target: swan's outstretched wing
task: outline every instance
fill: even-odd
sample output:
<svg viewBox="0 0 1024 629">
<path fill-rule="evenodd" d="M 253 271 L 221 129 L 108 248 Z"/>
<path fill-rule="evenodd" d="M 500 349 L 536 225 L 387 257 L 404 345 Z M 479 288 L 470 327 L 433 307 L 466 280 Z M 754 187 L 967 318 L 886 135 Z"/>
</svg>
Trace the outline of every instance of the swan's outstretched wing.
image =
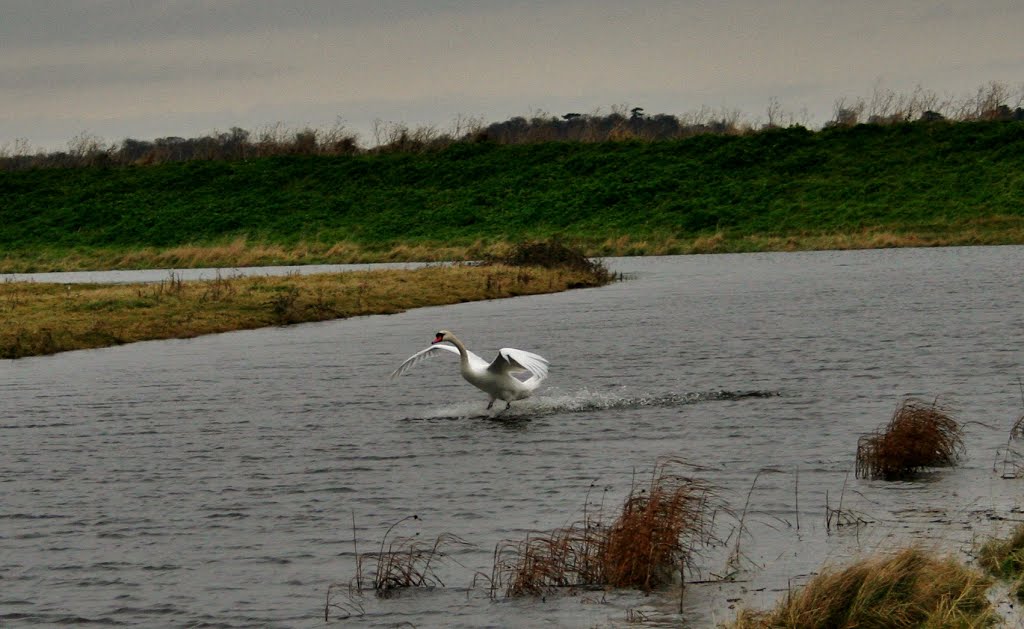
<svg viewBox="0 0 1024 629">
<path fill-rule="evenodd" d="M 502 348 L 493 362 L 488 366 L 488 370 L 497 373 L 506 373 L 520 371 L 528 371 L 536 377 L 538 382 L 547 378 L 549 361 L 541 356 L 530 352 L 513 348 Z"/>
<path fill-rule="evenodd" d="M 407 359 L 393 371 L 390 377 L 393 378 L 403 375 L 414 366 L 426 359 L 437 356 L 444 352 L 452 353 L 458 356 L 460 350 L 450 345 L 446 345 L 438 343 L 430 346 L 418 352 Z M 471 364 L 480 369 L 488 368 L 487 362 L 472 352 L 467 352 Z"/>
<path fill-rule="evenodd" d="M 458 355 L 459 353 L 457 349 L 449 345 L 438 344 L 434 344 L 414 354 L 407 359 L 393 371 L 390 377 L 394 378 L 402 375 L 410 369 L 424 360 L 439 355 L 444 352 L 449 352 Z"/>
</svg>

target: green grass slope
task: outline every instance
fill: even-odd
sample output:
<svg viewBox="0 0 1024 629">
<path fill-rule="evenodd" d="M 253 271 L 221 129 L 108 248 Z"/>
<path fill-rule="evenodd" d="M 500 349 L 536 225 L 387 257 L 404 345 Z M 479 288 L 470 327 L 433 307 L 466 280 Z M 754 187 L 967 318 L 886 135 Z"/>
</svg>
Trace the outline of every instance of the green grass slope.
<svg viewBox="0 0 1024 629">
<path fill-rule="evenodd" d="M 621 236 L 686 238 L 718 232 L 734 236 L 838 233 L 881 227 L 898 233 L 1007 220 L 1016 224 L 1024 215 L 1024 122 L 969 122 L 880 126 L 868 125 L 811 132 L 798 127 L 740 136 L 709 135 L 664 142 L 547 143 L 512 145 L 460 143 L 438 152 L 378 154 L 332 157 L 278 157 L 238 162 L 206 161 L 118 168 L 43 169 L 0 173 L 0 248 L 7 251 L 151 247 L 222 242 L 241 235 L 267 243 L 348 242 L 370 247 L 431 242 L 464 243 L 546 237 L 554 234 L 588 243 Z"/>
</svg>

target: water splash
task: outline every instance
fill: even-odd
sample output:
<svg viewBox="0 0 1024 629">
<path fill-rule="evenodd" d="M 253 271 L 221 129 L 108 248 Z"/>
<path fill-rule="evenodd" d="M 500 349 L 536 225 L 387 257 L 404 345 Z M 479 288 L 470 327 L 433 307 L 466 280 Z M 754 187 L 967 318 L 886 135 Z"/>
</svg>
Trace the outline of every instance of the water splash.
<svg viewBox="0 0 1024 629">
<path fill-rule="evenodd" d="M 427 410 L 420 416 L 405 418 L 411 420 L 472 419 L 518 420 L 548 416 L 552 414 L 681 406 L 716 401 L 733 401 L 751 398 L 779 397 L 781 392 L 757 390 L 737 391 L 719 390 L 715 391 L 633 395 L 621 392 L 598 392 L 582 389 L 571 393 L 542 395 L 524 401 L 516 402 L 508 410 L 497 410 L 499 402 L 492 411 L 485 411 L 482 403 L 468 402 Z"/>
</svg>

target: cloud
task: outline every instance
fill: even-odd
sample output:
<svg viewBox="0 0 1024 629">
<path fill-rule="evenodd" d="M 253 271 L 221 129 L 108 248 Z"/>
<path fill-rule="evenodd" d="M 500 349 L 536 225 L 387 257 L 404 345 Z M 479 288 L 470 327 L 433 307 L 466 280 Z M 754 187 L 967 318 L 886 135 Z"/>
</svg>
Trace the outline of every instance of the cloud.
<svg viewBox="0 0 1024 629">
<path fill-rule="evenodd" d="M 1012 83 L 1024 77 L 1024 55 L 1018 43 L 1024 6 L 1014 0 L 865 2 L 794 0 L 772 3 L 737 0 L 709 3 L 654 0 L 629 4 L 604 0 L 357 1 L 315 0 L 293 3 L 242 0 L 79 0 L 7 2 L 0 30 L 6 53 L 0 59 L 0 143 L 15 136 L 52 143 L 54 133 L 71 125 L 105 134 L 121 119 L 132 133 L 166 129 L 168 121 L 191 121 L 175 135 L 203 133 L 212 127 L 249 126 L 277 122 L 318 125 L 342 117 L 365 132 L 374 118 L 445 124 L 460 112 L 496 120 L 540 110 L 588 111 L 617 104 L 641 105 L 649 112 L 683 113 L 707 105 L 757 113 L 774 97 L 789 109 L 809 108 L 820 123 L 837 97 L 867 95 L 876 84 L 904 91 L 919 85 L 940 92 L 965 92 L 993 79 Z"/>
</svg>

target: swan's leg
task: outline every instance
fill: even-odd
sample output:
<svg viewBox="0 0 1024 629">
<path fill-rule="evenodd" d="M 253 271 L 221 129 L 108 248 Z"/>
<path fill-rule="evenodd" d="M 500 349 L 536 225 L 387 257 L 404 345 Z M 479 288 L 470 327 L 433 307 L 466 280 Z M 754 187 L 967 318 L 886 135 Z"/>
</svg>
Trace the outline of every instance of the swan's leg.
<svg viewBox="0 0 1024 629">
<path fill-rule="evenodd" d="M 486 408 L 487 410 L 491 410 L 491 408 L 492 408 L 496 398 L 494 398 L 492 397 L 487 407 Z"/>
<path fill-rule="evenodd" d="M 511 408 L 511 401 L 507 402 L 507 405 L 505 410 L 507 410 Z"/>
</svg>

